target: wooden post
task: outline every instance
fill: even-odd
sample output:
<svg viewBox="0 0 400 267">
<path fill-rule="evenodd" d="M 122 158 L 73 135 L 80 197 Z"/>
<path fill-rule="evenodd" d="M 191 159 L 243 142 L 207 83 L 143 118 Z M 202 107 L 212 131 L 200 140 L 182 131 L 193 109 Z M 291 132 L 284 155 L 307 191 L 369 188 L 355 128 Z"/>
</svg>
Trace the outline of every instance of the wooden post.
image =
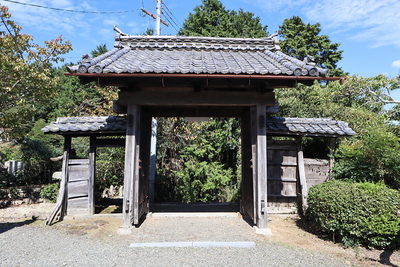
<svg viewBox="0 0 400 267">
<path fill-rule="evenodd" d="M 334 160 L 335 142 L 335 138 L 330 138 L 328 139 L 329 151 L 329 168 L 328 179 L 332 179 L 333 177 L 332 171 L 334 166 Z"/>
<path fill-rule="evenodd" d="M 133 223 L 134 203 L 134 190 L 135 176 L 138 169 L 137 162 L 138 164 L 137 155 L 137 132 L 139 117 L 139 108 L 136 104 L 131 104 L 127 106 L 127 123 L 126 130 L 125 153 L 125 159 L 124 182 L 124 193 L 122 213 L 123 213 L 123 223 L 122 227 L 131 227 Z"/>
<path fill-rule="evenodd" d="M 65 216 L 67 212 L 68 194 L 68 173 L 69 155 L 71 147 L 71 137 L 69 136 L 64 136 L 64 149 L 62 167 L 62 173 L 59 193 L 58 197 L 57 202 L 51 213 L 47 219 L 45 223 L 47 225 L 51 225 L 57 214 L 60 213 L 60 218 L 58 219 L 62 220 L 64 216 Z"/>
<path fill-rule="evenodd" d="M 242 183 L 241 190 L 242 188 L 241 205 L 241 212 L 247 214 L 255 221 L 256 214 L 254 212 L 254 200 L 253 175 L 253 171 L 254 167 L 252 151 L 252 128 L 251 123 L 252 119 L 250 109 L 242 114 L 241 121 L 241 137 L 242 159 Z"/>
<path fill-rule="evenodd" d="M 62 175 L 63 185 L 60 185 L 64 187 L 63 194 L 64 194 L 63 199 L 61 205 L 60 216 L 60 220 L 62 220 L 65 215 L 67 215 L 68 194 L 68 187 L 69 177 L 68 173 L 69 165 L 69 159 L 70 155 L 72 138 L 70 136 L 66 136 L 65 138 L 64 149 L 63 161 L 62 170 Z"/>
<path fill-rule="evenodd" d="M 296 138 L 297 144 L 297 160 L 299 179 L 300 183 L 301 193 L 302 205 L 303 213 L 305 212 L 308 206 L 307 203 L 308 190 L 305 172 L 304 159 L 303 151 L 301 141 L 302 143 L 302 137 L 298 137 Z"/>
<path fill-rule="evenodd" d="M 258 105 L 253 108 L 253 128 L 255 135 L 255 160 L 253 157 L 253 169 L 255 166 L 255 171 L 253 171 L 256 181 L 255 201 L 257 222 L 256 223 L 259 229 L 267 229 L 267 172 L 267 150 L 266 127 L 266 105 Z"/>
<path fill-rule="evenodd" d="M 96 164 L 95 166 L 96 160 L 96 137 L 94 136 L 90 136 L 90 140 L 89 161 L 89 170 L 88 191 L 88 211 L 92 216 L 95 212 L 95 203 L 94 194 L 95 176 L 95 172 Z"/>
</svg>

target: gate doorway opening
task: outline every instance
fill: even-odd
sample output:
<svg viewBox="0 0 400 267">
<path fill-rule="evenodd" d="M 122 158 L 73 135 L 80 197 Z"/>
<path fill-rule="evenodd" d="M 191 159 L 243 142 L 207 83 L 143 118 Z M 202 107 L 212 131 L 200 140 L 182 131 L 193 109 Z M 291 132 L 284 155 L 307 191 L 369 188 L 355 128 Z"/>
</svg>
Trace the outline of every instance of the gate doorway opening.
<svg viewBox="0 0 400 267">
<path fill-rule="evenodd" d="M 240 208 L 241 188 L 241 157 L 240 118 L 180 117 L 158 117 L 157 122 L 157 158 L 155 179 L 149 182 L 155 184 L 149 188 L 154 191 L 150 192 L 150 212 L 239 212 Z"/>
</svg>

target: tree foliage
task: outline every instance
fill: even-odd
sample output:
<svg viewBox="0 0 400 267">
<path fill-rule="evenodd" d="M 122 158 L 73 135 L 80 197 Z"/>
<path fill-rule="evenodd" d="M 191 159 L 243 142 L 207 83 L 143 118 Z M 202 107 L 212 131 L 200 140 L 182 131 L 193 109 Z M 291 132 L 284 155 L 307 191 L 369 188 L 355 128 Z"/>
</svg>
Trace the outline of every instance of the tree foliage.
<svg viewBox="0 0 400 267">
<path fill-rule="evenodd" d="M 354 137 L 340 141 L 336 155 L 335 174 L 336 178 L 350 178 L 354 180 L 375 182 L 382 181 L 394 188 L 399 188 L 400 184 L 399 155 L 400 150 L 398 128 L 393 111 L 397 107 L 387 108 L 380 98 L 389 99 L 391 91 L 399 87 L 399 79 L 390 79 L 382 75 L 366 78 L 354 76 L 350 77 L 342 84 L 335 82 L 324 85 L 316 82 L 311 86 L 301 85 L 294 89 L 277 89 L 276 93 L 280 106 L 280 112 L 276 115 L 284 117 L 305 117 L 330 118 L 347 122 L 352 129 L 357 133 Z"/>
<path fill-rule="evenodd" d="M 58 84 L 59 79 L 51 74 L 51 64 L 62 61 L 61 55 L 71 50 L 71 44 L 60 36 L 54 40 L 46 41 L 43 47 L 33 43 L 33 37 L 27 34 L 22 34 L 20 26 L 15 22 L 11 20 L 11 15 L 8 11 L 7 7 L 0 4 L 0 30 L 3 34 L 0 37 L 0 52 L 1 56 L 0 67 L 0 126 L 13 130 L 8 134 L 13 134 L 14 137 L 19 138 L 28 132 L 33 123 L 33 116 L 38 106 L 46 104 L 54 94 L 54 89 Z"/>
<path fill-rule="evenodd" d="M 302 60 L 308 56 L 312 56 L 318 66 L 330 69 L 330 76 L 344 76 L 346 73 L 340 68 L 338 68 L 337 64 L 342 58 L 343 51 L 338 50 L 340 43 L 332 43 L 327 35 L 320 35 L 321 31 L 320 23 L 312 24 L 305 24 L 301 18 L 297 16 L 294 16 L 289 19 L 285 19 L 282 25 L 279 26 L 279 36 L 282 38 L 281 45 L 282 52 Z"/>
<path fill-rule="evenodd" d="M 183 27 L 179 30 L 178 35 L 189 36 L 200 36 L 223 37 L 264 37 L 268 35 L 267 26 L 262 25 L 259 17 L 254 17 L 254 14 L 250 12 L 246 12 L 241 9 L 239 11 L 227 10 L 219 0 L 202 0 L 202 5 L 194 7 L 194 13 L 190 13 L 188 17 L 183 23 Z"/>
</svg>

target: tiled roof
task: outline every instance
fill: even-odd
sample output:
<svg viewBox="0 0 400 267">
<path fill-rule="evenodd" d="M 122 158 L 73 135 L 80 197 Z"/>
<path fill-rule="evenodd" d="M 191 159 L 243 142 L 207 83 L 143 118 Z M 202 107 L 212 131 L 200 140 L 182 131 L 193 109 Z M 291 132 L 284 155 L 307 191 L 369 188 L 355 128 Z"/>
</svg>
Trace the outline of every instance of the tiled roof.
<svg viewBox="0 0 400 267">
<path fill-rule="evenodd" d="M 280 50 L 279 41 L 275 35 L 263 38 L 228 38 L 206 37 L 162 36 L 135 36 L 118 33 L 115 38 L 115 44 L 113 49 L 104 54 L 92 59 L 86 56 L 79 65 L 69 67 L 68 71 L 72 73 L 143 73 L 172 74 L 219 74 L 272 75 L 308 76 L 327 76 L 328 70 L 317 67 L 308 57 L 302 61 L 284 54 Z"/>
<path fill-rule="evenodd" d="M 268 132 L 272 134 L 287 134 L 291 135 L 314 136 L 351 136 L 356 134 L 345 122 L 333 120 L 329 118 L 292 118 L 272 117 L 268 117 L 266 121 Z"/>
<path fill-rule="evenodd" d="M 53 122 L 41 129 L 43 132 L 48 133 L 62 134 L 65 133 L 69 134 L 80 133 L 84 133 L 88 134 L 93 133 L 108 133 L 112 132 L 119 133 L 125 133 L 126 129 L 126 116 L 101 116 L 99 117 L 61 117 L 57 118 L 57 121 Z"/>
<path fill-rule="evenodd" d="M 353 136 L 355 133 L 345 122 L 337 121 L 327 118 L 291 118 L 267 117 L 266 123 L 268 134 L 275 134 L 296 135 L 309 136 Z M 125 133 L 126 127 L 126 116 L 105 116 L 101 117 L 59 117 L 56 122 L 53 122 L 49 125 L 43 128 L 42 131 L 46 133 L 65 134 L 84 134 L 107 133 Z"/>
</svg>

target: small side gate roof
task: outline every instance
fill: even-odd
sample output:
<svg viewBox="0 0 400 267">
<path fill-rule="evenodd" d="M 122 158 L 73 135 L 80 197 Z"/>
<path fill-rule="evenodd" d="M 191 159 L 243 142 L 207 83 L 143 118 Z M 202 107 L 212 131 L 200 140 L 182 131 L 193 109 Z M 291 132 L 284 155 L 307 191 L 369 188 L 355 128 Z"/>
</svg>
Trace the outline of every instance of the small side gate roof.
<svg viewBox="0 0 400 267">
<path fill-rule="evenodd" d="M 276 135 L 287 135 L 310 136 L 337 137 L 345 137 L 354 135 L 356 133 L 345 122 L 333 120 L 329 118 L 293 118 L 267 117 L 266 121 L 267 131 L 269 134 Z M 54 122 L 41 129 L 43 132 L 51 134 L 70 135 L 98 135 L 121 134 L 125 134 L 126 128 L 126 116 L 103 116 L 99 117 L 60 117 Z"/>
</svg>

